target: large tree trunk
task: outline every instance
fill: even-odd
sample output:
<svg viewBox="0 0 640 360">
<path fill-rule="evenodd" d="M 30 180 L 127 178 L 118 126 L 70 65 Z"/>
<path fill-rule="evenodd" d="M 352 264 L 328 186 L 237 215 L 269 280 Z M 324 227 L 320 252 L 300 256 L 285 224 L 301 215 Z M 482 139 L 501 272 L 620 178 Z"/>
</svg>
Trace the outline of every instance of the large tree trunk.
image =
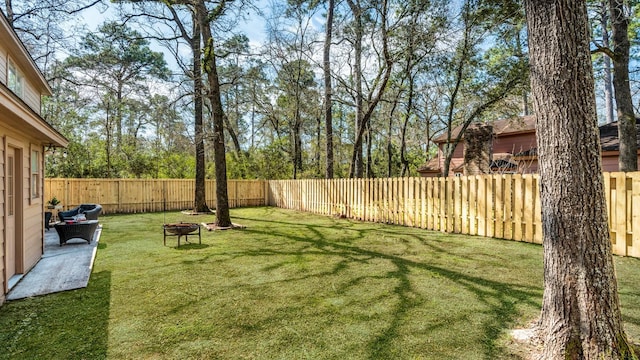
<svg viewBox="0 0 640 360">
<path fill-rule="evenodd" d="M 538 144 L 544 251 L 544 293 L 539 332 L 544 343 L 543 358 L 548 360 L 559 359 L 630 359 L 632 354 L 623 331 L 606 216 L 594 90 L 594 82 L 589 47 L 589 29 L 585 0 L 525 0 L 528 25 L 533 105 L 537 118 Z"/>
<path fill-rule="evenodd" d="M 193 55 L 194 99 L 195 146 L 196 156 L 196 165 L 194 203 L 194 212 L 209 212 L 209 208 L 206 203 L 206 196 L 205 175 L 206 171 L 205 160 L 204 133 L 203 120 L 203 87 L 201 63 L 201 36 L 199 26 L 196 18 L 194 16 L 193 32 L 193 36 L 191 40 L 191 44 Z"/>
<path fill-rule="evenodd" d="M 628 30 L 629 19 L 625 11 L 624 0 L 609 0 L 611 16 L 613 51 L 614 55 L 613 62 L 613 82 L 616 102 L 618 122 L 619 146 L 620 150 L 619 159 L 619 171 L 628 171 L 637 171 L 637 141 L 636 124 L 629 81 L 629 57 L 630 45 L 627 32 Z"/>
<path fill-rule="evenodd" d="M 209 212 L 210 210 L 206 203 L 206 198 L 205 175 L 206 174 L 205 163 L 204 133 L 203 118 L 203 95 L 204 91 L 202 70 L 201 63 L 201 33 L 198 18 L 196 13 L 192 13 L 192 26 L 193 34 L 190 36 L 177 13 L 171 4 L 165 4 L 168 10 L 172 13 L 173 19 L 181 33 L 183 39 L 190 44 L 193 55 L 192 74 L 194 82 L 194 120 L 195 142 L 196 173 L 195 178 L 194 205 L 193 210 L 197 212 Z"/>
<path fill-rule="evenodd" d="M 332 90 L 330 58 L 330 51 L 332 38 L 333 16 L 334 16 L 335 0 L 328 0 L 327 18 L 326 23 L 325 39 L 323 51 L 324 94 L 324 114 L 326 141 L 326 160 L 325 177 L 331 180 L 334 176 L 333 132 L 332 117 Z"/>
<path fill-rule="evenodd" d="M 226 157 L 224 134 L 224 112 L 222 106 L 219 79 L 217 71 L 214 49 L 214 43 L 211 31 L 210 23 L 211 19 L 204 0 L 199 0 L 195 6 L 199 21 L 204 46 L 203 53 L 203 68 L 207 75 L 209 86 L 209 99 L 211 104 L 214 130 L 213 139 L 216 183 L 216 225 L 220 227 L 229 227 L 232 225 L 230 217 L 227 184 Z M 217 9 L 216 12 L 221 12 L 221 9 Z M 224 6 L 223 2 L 218 6 Z"/>
</svg>

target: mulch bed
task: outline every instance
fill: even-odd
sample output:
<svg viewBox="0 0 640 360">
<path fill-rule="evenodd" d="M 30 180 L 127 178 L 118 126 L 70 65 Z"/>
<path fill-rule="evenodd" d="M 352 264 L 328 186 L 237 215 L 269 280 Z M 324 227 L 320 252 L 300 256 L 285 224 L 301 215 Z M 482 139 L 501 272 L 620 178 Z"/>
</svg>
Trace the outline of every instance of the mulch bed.
<svg viewBox="0 0 640 360">
<path fill-rule="evenodd" d="M 220 227 L 215 224 L 217 223 L 202 223 L 202 224 L 206 229 L 210 231 L 219 230 L 241 229 L 243 229 L 247 227 L 245 226 L 240 224 L 232 223 L 232 226 L 226 227 Z"/>
</svg>

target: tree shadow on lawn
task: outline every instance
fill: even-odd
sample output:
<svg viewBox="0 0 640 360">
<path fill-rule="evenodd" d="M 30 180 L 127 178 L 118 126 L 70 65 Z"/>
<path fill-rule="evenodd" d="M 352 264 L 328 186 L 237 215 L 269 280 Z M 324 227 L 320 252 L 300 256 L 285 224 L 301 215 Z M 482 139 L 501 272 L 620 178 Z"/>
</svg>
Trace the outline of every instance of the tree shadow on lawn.
<svg viewBox="0 0 640 360">
<path fill-rule="evenodd" d="M 188 243 L 184 243 L 179 246 L 177 246 L 173 247 L 173 250 L 183 251 L 194 250 L 199 250 L 208 248 L 211 245 L 206 244 L 190 243 L 192 242 Z"/>
<path fill-rule="evenodd" d="M 313 225 L 251 218 L 246 220 L 265 223 L 273 223 L 288 227 L 303 227 L 311 236 L 283 231 L 272 228 L 262 230 L 259 225 L 243 230 L 257 235 L 278 236 L 308 245 L 297 251 L 280 251 L 272 249 L 254 250 L 243 255 L 254 256 L 300 256 L 306 254 L 323 254 L 344 259 L 333 268 L 333 273 L 338 273 L 349 267 L 352 262 L 366 262 L 373 259 L 387 261 L 393 265 L 394 270 L 386 273 L 385 277 L 397 280 L 393 292 L 398 299 L 392 311 L 393 317 L 386 326 L 368 345 L 370 358 L 394 358 L 394 341 L 400 336 L 399 331 L 404 322 L 410 319 L 410 311 L 425 305 L 425 301 L 420 301 L 420 296 L 410 275 L 418 271 L 426 271 L 433 276 L 447 279 L 475 296 L 476 300 L 484 306 L 483 315 L 488 318 L 481 323 L 484 336 L 482 341 L 484 358 L 495 358 L 504 353 L 497 341 L 501 334 L 518 320 L 520 313 L 517 306 L 524 304 L 538 308 L 542 293 L 542 287 L 526 286 L 493 280 L 478 275 L 472 275 L 401 256 L 350 244 L 373 233 L 378 234 L 378 229 L 374 227 L 363 229 L 343 229 L 338 222 L 334 225 Z M 349 230 L 348 241 L 342 242 L 328 241 L 322 231 L 330 228 Z M 461 255 L 448 252 L 443 248 L 437 247 L 434 251 L 445 253 L 457 257 Z M 357 277 L 345 287 L 354 286 L 363 280 Z M 450 314 L 443 314 L 459 321 L 465 321 L 465 316 L 460 317 Z M 439 325 L 434 323 L 435 327 L 447 326 L 445 321 Z M 462 335 L 460 342 L 466 342 Z M 466 304 L 458 304 L 463 309 Z M 433 325 L 428 331 L 434 330 Z"/>
<path fill-rule="evenodd" d="M 111 271 L 100 271 L 92 274 L 87 288 L 7 302 L 0 310 L 0 343 L 3 349 L 0 353 L 0 359 L 107 359 L 108 341 L 108 328 L 110 305 Z"/>
</svg>

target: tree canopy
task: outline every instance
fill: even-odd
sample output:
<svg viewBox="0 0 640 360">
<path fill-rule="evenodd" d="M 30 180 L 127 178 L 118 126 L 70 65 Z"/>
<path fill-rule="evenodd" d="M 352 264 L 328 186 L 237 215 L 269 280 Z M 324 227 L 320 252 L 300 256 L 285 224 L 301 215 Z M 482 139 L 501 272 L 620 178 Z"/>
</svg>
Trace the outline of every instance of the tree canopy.
<svg viewBox="0 0 640 360">
<path fill-rule="evenodd" d="M 263 9 L 251 1 L 225 2 L 224 11 L 210 14 L 219 81 L 227 174 L 233 178 L 307 178 L 365 176 L 369 177 L 417 175 L 417 169 L 436 155 L 434 137 L 449 134 L 454 127 L 530 114 L 528 79 L 528 54 L 524 10 L 520 1 L 383 1 L 351 0 L 347 1 L 294 1 L 274 3 Z M 5 3 L 16 30 L 32 49 L 42 50 L 54 40 L 57 45 L 48 56 L 34 55 L 52 84 L 55 94 L 46 102 L 45 117 L 73 142 L 66 152 L 58 151 L 47 165 L 48 176 L 119 177 L 193 177 L 196 154 L 204 154 L 203 176 L 215 177 L 213 103 L 204 98 L 202 134 L 197 136 L 194 124 L 194 64 L 203 63 L 191 52 L 194 32 L 193 7 L 177 5 L 188 2 L 175 1 L 171 7 L 157 1 L 80 2 L 75 6 L 50 1 L 43 7 L 31 2 Z M 589 14 L 593 30 L 592 52 L 604 52 L 604 33 L 611 33 L 611 21 L 600 21 L 611 9 L 609 2 L 590 1 Z M 605 91 L 606 67 L 601 55 L 594 55 L 599 120 L 605 121 L 605 102 L 613 103 L 613 91 Z M 92 30 L 76 22 L 91 6 L 112 9 L 111 18 Z M 637 63 L 637 12 L 629 10 L 630 67 Z M 55 13 L 62 22 L 48 31 L 32 22 L 35 18 L 51 20 Z M 632 104 L 639 104 L 637 72 L 629 71 Z M 93 162 L 75 149 L 91 148 L 95 155 Z M 251 20 L 260 17 L 265 29 L 251 29 Z M 202 95 L 210 93 L 205 74 Z M 73 166 L 63 165 L 62 156 L 75 162 Z M 194 151 L 200 138 L 204 150 Z M 258 32 L 263 42 L 253 40 Z"/>
</svg>

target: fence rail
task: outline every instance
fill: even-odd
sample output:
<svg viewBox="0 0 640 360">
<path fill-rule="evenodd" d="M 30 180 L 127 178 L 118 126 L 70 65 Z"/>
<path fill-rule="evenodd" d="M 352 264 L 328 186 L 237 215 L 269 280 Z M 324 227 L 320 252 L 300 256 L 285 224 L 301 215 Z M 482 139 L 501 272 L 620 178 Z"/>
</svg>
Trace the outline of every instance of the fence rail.
<svg viewBox="0 0 640 360">
<path fill-rule="evenodd" d="M 447 232 L 491 237 L 536 243 L 542 243 L 541 210 L 537 175 L 495 175 L 441 178 L 332 179 L 328 180 L 229 180 L 228 185 L 230 207 L 267 205 L 326 215 L 345 217 L 366 221 L 387 223 Z M 56 196 L 67 209 L 82 203 L 101 203 L 105 213 L 130 213 L 188 209 L 193 207 L 195 184 L 193 180 L 76 179 L 45 179 L 45 200 Z M 613 252 L 618 255 L 640 257 L 640 172 L 628 173 L 604 173 L 605 194 Z M 206 180 L 206 200 L 211 207 L 215 202 L 215 180 Z"/>
</svg>

